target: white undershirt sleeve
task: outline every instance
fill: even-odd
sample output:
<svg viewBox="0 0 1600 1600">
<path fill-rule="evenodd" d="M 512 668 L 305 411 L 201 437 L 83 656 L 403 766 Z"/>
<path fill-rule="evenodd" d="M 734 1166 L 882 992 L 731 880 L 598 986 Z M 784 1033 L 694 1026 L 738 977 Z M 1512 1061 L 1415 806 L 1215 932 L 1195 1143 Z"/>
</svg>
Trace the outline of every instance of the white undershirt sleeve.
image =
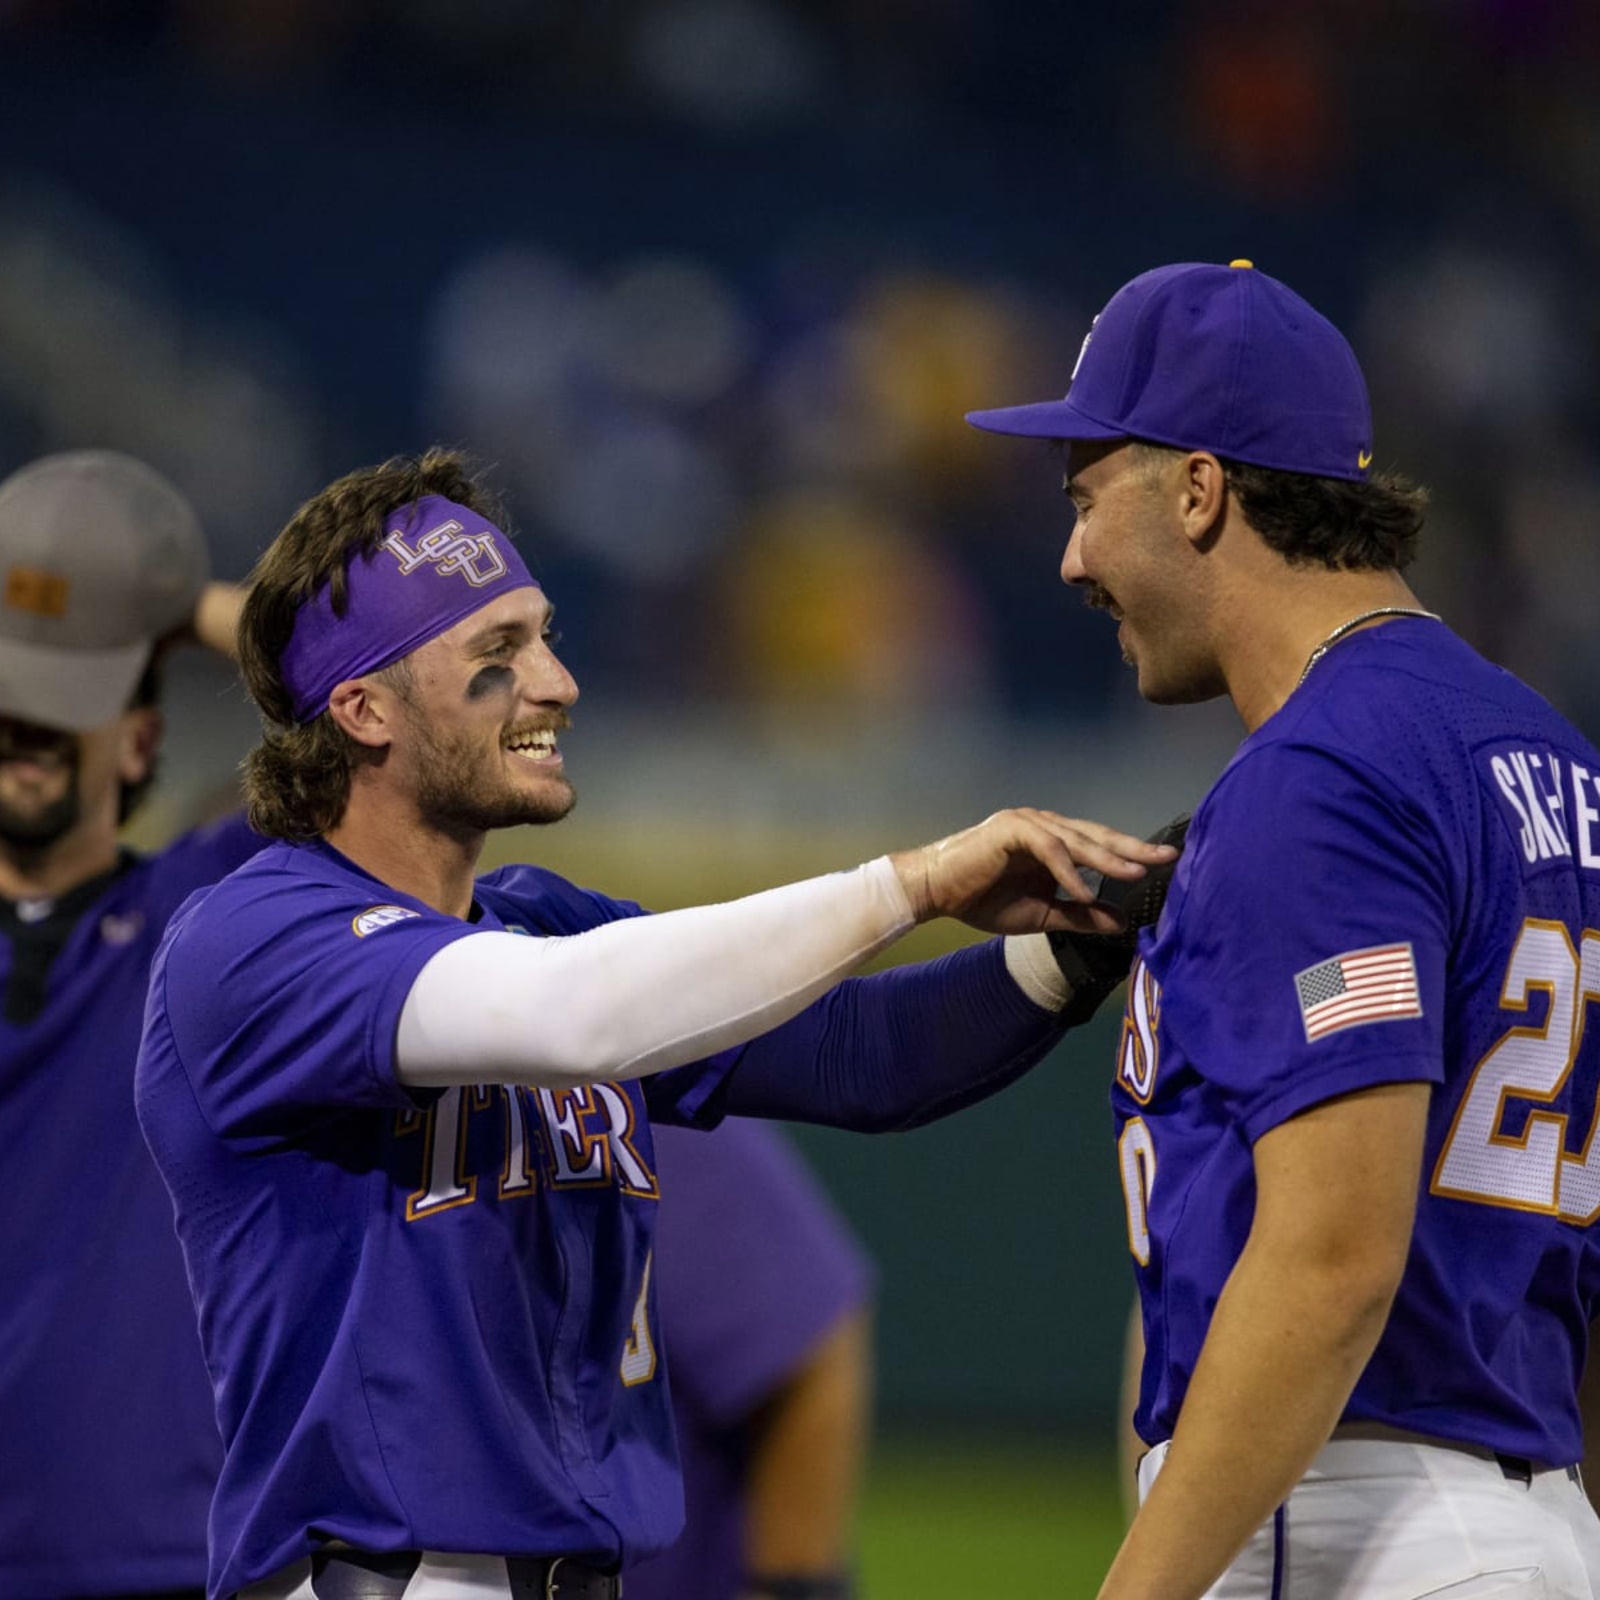
<svg viewBox="0 0 1600 1600">
<path fill-rule="evenodd" d="M 910 903 L 887 856 L 851 871 L 808 880 L 722 904 L 625 919 L 568 937 L 535 937 L 488 931 L 457 939 L 427 960 L 407 996 L 398 1025 L 395 1072 L 411 1087 L 446 1087 L 458 1083 L 511 1082 L 550 1087 L 635 1078 L 691 1062 L 754 1037 L 791 1018 L 860 963 L 908 931 L 915 921 Z"/>
</svg>

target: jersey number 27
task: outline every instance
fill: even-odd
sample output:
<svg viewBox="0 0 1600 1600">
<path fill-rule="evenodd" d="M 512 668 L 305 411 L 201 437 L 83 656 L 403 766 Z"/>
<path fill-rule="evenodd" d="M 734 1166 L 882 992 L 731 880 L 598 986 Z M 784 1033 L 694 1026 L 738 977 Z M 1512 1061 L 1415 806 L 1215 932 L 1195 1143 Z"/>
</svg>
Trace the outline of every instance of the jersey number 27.
<svg viewBox="0 0 1600 1600">
<path fill-rule="evenodd" d="M 1500 999 L 1502 1011 L 1527 1013 L 1531 991 L 1544 990 L 1550 998 L 1541 1024 L 1511 1027 L 1481 1059 L 1466 1090 L 1431 1178 L 1432 1194 L 1547 1214 L 1584 1227 L 1600 1216 L 1600 1106 L 1594 1106 L 1583 1151 L 1575 1156 L 1566 1150 L 1567 1114 L 1526 1108 L 1520 1134 L 1505 1132 L 1512 1103 L 1552 1104 L 1564 1088 L 1582 1050 L 1589 1001 L 1600 1001 L 1600 932 L 1587 930 L 1575 946 L 1567 927 L 1557 921 L 1525 920 L 1509 961 Z"/>
</svg>

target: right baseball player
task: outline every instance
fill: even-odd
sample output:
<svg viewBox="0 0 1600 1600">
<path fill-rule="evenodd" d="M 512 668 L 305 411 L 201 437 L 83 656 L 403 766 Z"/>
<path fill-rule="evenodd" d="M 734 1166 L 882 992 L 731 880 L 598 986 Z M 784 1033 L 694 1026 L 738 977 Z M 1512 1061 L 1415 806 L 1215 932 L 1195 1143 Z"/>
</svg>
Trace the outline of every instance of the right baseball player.
<svg viewBox="0 0 1600 1600">
<path fill-rule="evenodd" d="M 1147 1347 L 1135 1427 L 1150 1449 L 1139 1470 L 1142 1505 L 1102 1589 L 1103 1599 L 1347 1600 L 1600 1595 L 1600 1529 L 1578 1477 L 1585 1442 L 1578 1395 L 1600 1283 L 1600 751 L 1535 693 L 1476 654 L 1420 603 L 1401 575 L 1415 551 L 1424 496 L 1397 476 L 1377 474 L 1366 390 L 1354 354 L 1335 328 L 1284 285 L 1241 262 L 1159 268 L 1122 287 L 1091 327 L 1064 399 L 972 415 L 981 428 L 1066 441 L 1066 491 L 1076 515 L 1061 574 L 1111 615 L 1143 696 L 1164 705 L 1230 696 L 1248 735 L 1194 816 L 1166 907 L 1131 976 L 1113 1089 L 1117 1147 Z"/>
</svg>

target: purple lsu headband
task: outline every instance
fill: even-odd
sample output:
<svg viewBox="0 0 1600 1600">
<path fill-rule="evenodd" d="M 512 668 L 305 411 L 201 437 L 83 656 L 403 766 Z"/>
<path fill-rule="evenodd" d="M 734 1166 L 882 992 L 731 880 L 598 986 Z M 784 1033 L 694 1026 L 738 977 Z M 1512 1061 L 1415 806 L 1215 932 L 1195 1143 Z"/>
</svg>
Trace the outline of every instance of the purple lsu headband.
<svg viewBox="0 0 1600 1600">
<path fill-rule="evenodd" d="M 343 618 L 334 614 L 329 586 L 324 586 L 299 609 L 291 638 L 280 656 L 280 674 L 292 697 L 295 722 L 305 725 L 324 711 L 337 684 L 390 666 L 505 592 L 537 586 L 507 535 L 477 513 L 439 496 L 426 496 L 391 513 L 385 524 L 385 538 L 372 553 L 352 559 L 347 566 L 347 607 Z"/>
</svg>

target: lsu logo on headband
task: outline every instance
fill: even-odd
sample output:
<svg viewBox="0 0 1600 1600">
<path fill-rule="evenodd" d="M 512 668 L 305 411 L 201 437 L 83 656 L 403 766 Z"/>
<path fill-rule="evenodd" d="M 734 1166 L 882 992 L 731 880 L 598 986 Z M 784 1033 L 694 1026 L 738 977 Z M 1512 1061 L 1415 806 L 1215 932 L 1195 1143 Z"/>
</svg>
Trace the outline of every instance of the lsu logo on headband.
<svg viewBox="0 0 1600 1600">
<path fill-rule="evenodd" d="M 458 573 L 475 587 L 482 587 L 507 573 L 507 566 L 490 532 L 468 535 L 461 522 L 451 519 L 418 538 L 415 549 L 408 545 L 400 529 L 390 530 L 381 545 L 395 555 L 403 575 L 409 575 L 424 563 L 432 563 L 441 577 Z"/>
<path fill-rule="evenodd" d="M 279 671 L 292 699 L 294 719 L 301 726 L 323 713 L 337 684 L 383 669 L 435 638 L 506 591 L 537 586 L 506 534 L 480 515 L 440 496 L 427 496 L 391 512 L 384 524 L 384 537 L 373 550 L 352 555 L 346 569 L 346 606 L 343 616 L 334 615 L 330 588 L 325 585 L 300 606 L 290 640 L 280 656 Z"/>
</svg>

